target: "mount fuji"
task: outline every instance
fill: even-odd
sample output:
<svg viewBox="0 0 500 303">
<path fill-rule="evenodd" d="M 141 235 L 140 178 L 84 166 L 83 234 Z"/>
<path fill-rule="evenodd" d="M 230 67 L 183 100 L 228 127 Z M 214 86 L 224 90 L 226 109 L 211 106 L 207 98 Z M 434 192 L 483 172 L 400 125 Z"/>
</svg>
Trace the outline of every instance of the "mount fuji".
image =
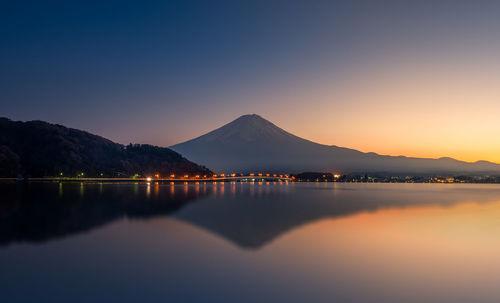
<svg viewBox="0 0 500 303">
<path fill-rule="evenodd" d="M 438 159 L 380 155 L 375 153 L 365 153 L 352 149 L 330 145 L 319 144 L 296 136 L 280 128 L 269 121 L 256 114 L 244 115 L 229 123 L 202 136 L 170 147 L 194 162 L 204 165 L 217 172 L 261 172 L 294 173 L 309 171 L 348 173 L 366 173 L 411 174 L 415 175 L 430 174 L 500 174 L 500 165 L 489 161 L 466 162 L 448 158 L 442 158 Z"/>
</svg>

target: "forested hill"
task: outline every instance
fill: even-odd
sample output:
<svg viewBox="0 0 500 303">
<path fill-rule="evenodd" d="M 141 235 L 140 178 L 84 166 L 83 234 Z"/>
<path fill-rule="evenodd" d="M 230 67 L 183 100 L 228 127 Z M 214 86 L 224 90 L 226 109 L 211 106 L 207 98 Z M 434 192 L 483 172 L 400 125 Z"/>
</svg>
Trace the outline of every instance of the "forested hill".
<svg viewBox="0 0 500 303">
<path fill-rule="evenodd" d="M 28 177 L 61 176 L 60 175 L 71 177 L 82 173 L 88 177 L 129 177 L 137 174 L 143 176 L 158 174 L 165 176 L 171 174 L 197 174 L 202 175 L 211 173 L 208 169 L 191 162 L 176 152 L 170 149 L 149 145 L 140 145 L 136 144 L 125 146 L 96 135 L 83 131 L 41 121 L 18 122 L 5 118 L 0 118 L 0 177 L 15 177 L 19 176 Z"/>
</svg>

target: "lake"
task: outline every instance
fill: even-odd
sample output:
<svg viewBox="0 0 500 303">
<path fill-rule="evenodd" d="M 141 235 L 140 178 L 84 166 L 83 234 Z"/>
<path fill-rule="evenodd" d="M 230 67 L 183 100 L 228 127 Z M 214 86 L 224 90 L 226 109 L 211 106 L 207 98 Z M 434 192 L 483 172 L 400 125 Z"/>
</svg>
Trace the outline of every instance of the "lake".
<svg viewBox="0 0 500 303">
<path fill-rule="evenodd" d="M 0 302 L 107 302 L 363 302 L 500 302 L 500 185 L 474 184 L 354 184 L 332 183 L 272 183 L 178 184 L 0 183 Z"/>
</svg>

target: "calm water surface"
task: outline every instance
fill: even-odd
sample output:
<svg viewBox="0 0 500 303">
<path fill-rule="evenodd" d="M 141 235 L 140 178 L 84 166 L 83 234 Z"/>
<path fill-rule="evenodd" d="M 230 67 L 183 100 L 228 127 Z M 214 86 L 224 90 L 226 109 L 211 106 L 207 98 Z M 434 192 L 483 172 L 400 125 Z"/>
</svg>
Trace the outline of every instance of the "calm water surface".
<svg viewBox="0 0 500 303">
<path fill-rule="evenodd" d="M 500 302 L 500 185 L 383 184 L 229 184 L 180 185 L 43 183 L 21 184 L 4 184 L 0 185 L 0 302 L 219 302 Z"/>
</svg>

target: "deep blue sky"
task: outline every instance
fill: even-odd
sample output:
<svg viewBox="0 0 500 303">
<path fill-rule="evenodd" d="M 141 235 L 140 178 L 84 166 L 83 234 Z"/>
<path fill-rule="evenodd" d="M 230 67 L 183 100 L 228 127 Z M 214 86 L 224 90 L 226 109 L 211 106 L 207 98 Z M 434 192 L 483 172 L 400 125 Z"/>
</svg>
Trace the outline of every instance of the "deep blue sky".
<svg viewBox="0 0 500 303">
<path fill-rule="evenodd" d="M 370 98 L 368 83 L 374 83 L 382 73 L 388 81 L 430 72 L 414 70 L 424 62 L 446 62 L 438 70 L 445 74 L 455 73 L 450 66 L 462 66 L 464 72 L 472 65 L 483 64 L 490 55 L 496 53 L 500 35 L 499 6 L 494 2 L 424 1 L 372 1 L 359 1 L 34 1 L 3 1 L 0 8 L 0 89 L 1 115 L 17 120 L 38 119 L 91 131 L 122 143 L 137 142 L 170 145 L 193 137 L 247 113 L 257 113 L 300 135 L 332 144 L 345 145 L 354 144 L 345 138 L 356 138 L 357 134 L 343 133 L 338 130 L 327 131 L 328 127 L 341 116 L 350 121 L 382 121 L 388 119 L 356 112 L 355 108 L 378 108 L 384 97 Z M 366 95 L 331 95 L 342 90 L 353 92 L 358 90 L 367 91 Z M 307 129 L 299 125 L 315 125 L 319 127 Z"/>
</svg>

